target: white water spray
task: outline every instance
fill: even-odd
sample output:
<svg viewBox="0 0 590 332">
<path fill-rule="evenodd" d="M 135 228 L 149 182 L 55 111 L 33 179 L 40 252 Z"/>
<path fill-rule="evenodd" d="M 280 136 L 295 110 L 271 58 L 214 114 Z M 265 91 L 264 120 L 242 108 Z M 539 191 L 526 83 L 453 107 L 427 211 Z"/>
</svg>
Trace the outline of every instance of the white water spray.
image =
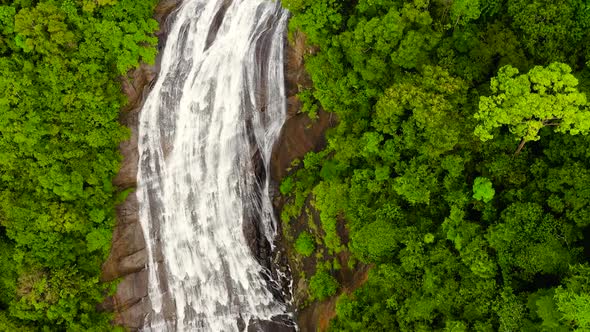
<svg viewBox="0 0 590 332">
<path fill-rule="evenodd" d="M 268 173 L 271 151 L 286 115 L 283 69 L 283 48 L 287 17 L 279 2 L 267 0 L 185 0 L 178 11 L 163 53 L 159 76 L 142 109 L 139 127 L 139 145 L 140 161 L 137 192 L 141 223 L 148 249 L 149 295 L 152 311 L 146 318 L 144 331 L 238 331 L 238 320 L 246 325 L 253 319 L 266 319 L 286 313 L 285 305 L 273 297 L 263 275 L 269 275 L 253 256 L 243 232 L 243 224 L 256 219 L 268 241 L 273 244 L 276 227 L 268 194 Z"/>
</svg>

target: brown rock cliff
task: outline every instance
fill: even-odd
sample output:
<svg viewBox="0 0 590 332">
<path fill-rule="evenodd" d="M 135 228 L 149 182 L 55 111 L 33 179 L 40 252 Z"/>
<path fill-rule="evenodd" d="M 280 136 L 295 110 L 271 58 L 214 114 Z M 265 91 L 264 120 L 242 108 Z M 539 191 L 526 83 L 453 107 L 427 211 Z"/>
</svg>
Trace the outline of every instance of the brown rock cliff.
<svg viewBox="0 0 590 332">
<path fill-rule="evenodd" d="M 117 222 L 114 230 L 110 255 L 102 268 L 102 281 L 121 280 L 114 295 L 107 298 L 101 306 L 103 310 L 107 310 L 115 313 L 114 324 L 123 326 L 132 331 L 138 330 L 143 324 L 144 317 L 149 310 L 149 301 L 144 301 L 148 288 L 148 278 L 146 269 L 147 259 L 146 246 L 139 221 L 137 196 L 132 192 L 123 203 L 117 207 Z M 138 123 L 140 111 L 151 84 L 156 78 L 160 61 L 159 55 L 154 66 L 143 64 L 138 68 L 130 72 L 127 77 L 122 78 L 122 88 L 128 99 L 128 105 L 121 111 L 120 122 L 131 130 L 130 139 L 121 143 L 119 148 L 123 157 L 123 161 L 119 172 L 113 182 L 120 190 L 135 188 L 137 181 L 138 164 L 139 160 L 138 143 Z M 160 24 L 160 29 L 156 34 L 159 39 L 159 49 L 164 45 L 169 26 L 168 19 L 182 0 L 161 0 L 156 9 L 154 17 Z"/>
</svg>

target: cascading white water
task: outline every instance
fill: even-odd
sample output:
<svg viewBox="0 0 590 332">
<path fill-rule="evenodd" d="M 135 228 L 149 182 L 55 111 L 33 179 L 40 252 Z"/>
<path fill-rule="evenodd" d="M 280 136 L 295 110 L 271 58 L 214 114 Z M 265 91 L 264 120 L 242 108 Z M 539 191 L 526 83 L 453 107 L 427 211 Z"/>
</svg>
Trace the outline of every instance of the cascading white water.
<svg viewBox="0 0 590 332">
<path fill-rule="evenodd" d="M 266 319 L 285 313 L 285 305 L 273 297 L 263 275 L 269 275 L 253 256 L 243 230 L 243 224 L 255 217 L 269 243 L 273 242 L 276 226 L 268 193 L 268 169 L 272 147 L 286 118 L 283 67 L 283 48 L 287 17 L 279 2 L 270 0 L 185 0 L 178 10 L 163 52 L 159 76 L 142 109 L 139 127 L 139 145 L 140 161 L 137 192 L 141 222 L 148 250 L 149 290 L 152 311 L 146 318 L 144 331 L 236 331 L 240 321 L 247 325 L 253 319 Z"/>
</svg>

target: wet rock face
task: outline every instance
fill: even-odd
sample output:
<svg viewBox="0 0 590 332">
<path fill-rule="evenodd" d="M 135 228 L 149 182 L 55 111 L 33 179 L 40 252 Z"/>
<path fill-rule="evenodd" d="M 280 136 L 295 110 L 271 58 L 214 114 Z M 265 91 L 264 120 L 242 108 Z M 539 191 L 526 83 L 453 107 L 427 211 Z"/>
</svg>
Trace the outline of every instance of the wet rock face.
<svg viewBox="0 0 590 332">
<path fill-rule="evenodd" d="M 102 281 L 111 281 L 124 276 L 143 270 L 147 262 L 147 253 L 144 239 L 140 225 L 136 217 L 130 220 L 120 218 L 113 234 L 112 246 L 110 256 L 103 265 L 102 272 Z M 135 199 L 129 199 L 132 203 Z M 131 205 L 126 202 L 125 205 Z"/>
<path fill-rule="evenodd" d="M 292 161 L 296 159 L 302 159 L 307 152 L 321 150 L 325 145 L 325 140 L 324 136 L 326 129 L 330 127 L 333 121 L 325 111 L 318 112 L 318 119 L 312 122 L 306 114 L 298 114 L 289 118 L 284 125 L 278 144 L 275 146 L 271 162 L 271 176 L 273 180 L 279 183 L 283 177 L 287 175 Z"/>
<path fill-rule="evenodd" d="M 144 316 L 149 308 L 149 301 L 142 301 L 147 295 L 147 254 L 146 246 L 139 220 L 137 199 L 135 193 L 131 193 L 123 203 L 117 207 L 117 222 L 114 230 L 110 255 L 102 267 L 102 281 L 111 281 L 122 278 L 115 295 L 106 299 L 104 304 L 104 309 L 115 313 L 114 324 L 124 326 L 132 331 L 139 329 L 142 325 Z M 124 158 L 119 174 L 113 181 L 120 189 L 135 188 L 139 154 L 137 150 L 137 116 L 139 107 L 126 112 L 122 116 L 121 122 L 132 130 L 131 139 L 120 144 L 120 150 Z"/>
<path fill-rule="evenodd" d="M 114 324 L 123 326 L 132 331 L 137 331 L 142 327 L 144 318 L 150 310 L 150 303 L 146 299 L 148 290 L 147 253 L 145 241 L 139 221 L 138 208 L 138 202 L 135 193 L 130 193 L 124 203 L 117 207 L 117 222 L 114 230 L 111 251 L 107 260 L 102 267 L 102 281 L 107 282 L 122 278 L 114 295 L 109 297 L 99 306 L 100 310 L 115 312 Z M 121 143 L 119 148 L 123 158 L 120 170 L 113 182 L 120 190 L 134 188 L 137 184 L 137 175 L 139 158 L 138 145 L 138 124 L 139 114 L 144 100 L 158 72 L 159 57 L 154 65 L 148 65 L 144 64 L 121 79 L 123 92 L 127 95 L 128 105 L 121 111 L 120 119 L 121 124 L 129 128 L 131 133 L 130 139 Z M 156 34 L 159 38 L 159 45 L 164 45 L 168 27 L 167 19 L 182 0 L 162 0 L 156 8 L 154 18 L 160 22 L 161 30 Z"/>
<path fill-rule="evenodd" d="M 160 0 L 155 10 L 154 18 L 162 25 L 162 24 L 166 25 L 164 29 L 161 28 L 159 32 L 158 31 L 158 36 L 166 35 L 168 30 L 165 28 L 169 27 L 166 24 L 167 19 L 172 13 L 182 2 L 182 0 Z"/>
<path fill-rule="evenodd" d="M 318 114 L 318 119 L 312 122 L 306 114 L 300 114 L 301 103 L 297 95 L 301 90 L 312 87 L 312 82 L 304 66 L 304 54 L 315 51 L 306 46 L 304 36 L 295 32 L 293 38 L 293 42 L 288 43 L 286 50 L 286 62 L 285 67 L 287 102 L 287 119 L 284 125 L 280 136 L 273 150 L 271 162 L 271 179 L 277 183 L 286 175 L 293 159 L 302 159 L 307 152 L 322 150 L 326 144 L 324 135 L 327 129 L 335 124 L 336 120 L 333 116 L 321 110 Z"/>
<path fill-rule="evenodd" d="M 264 320 L 266 321 L 259 320 L 251 321 L 246 331 L 249 332 L 293 332 L 297 331 L 293 325 L 288 318 L 284 317 L 273 317 L 271 321 Z"/>
</svg>

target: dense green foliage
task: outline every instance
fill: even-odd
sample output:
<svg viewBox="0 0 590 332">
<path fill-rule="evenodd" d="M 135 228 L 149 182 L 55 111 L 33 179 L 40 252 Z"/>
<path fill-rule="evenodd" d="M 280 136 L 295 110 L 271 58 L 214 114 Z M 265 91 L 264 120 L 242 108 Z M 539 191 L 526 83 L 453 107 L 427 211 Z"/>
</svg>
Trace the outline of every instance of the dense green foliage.
<svg viewBox="0 0 590 332">
<path fill-rule="evenodd" d="M 486 203 L 490 202 L 494 198 L 495 191 L 490 180 L 484 177 L 478 177 L 474 180 L 473 189 L 473 198 L 480 200 Z"/>
<path fill-rule="evenodd" d="M 47 331 L 109 331 L 109 315 L 97 313 L 96 308 L 111 286 L 99 282 L 101 264 L 109 253 L 117 189 L 110 184 L 119 167 L 118 143 L 128 136 L 128 130 L 118 124 L 119 109 L 125 104 L 118 77 L 138 65 L 139 61 L 154 62 L 157 22 L 151 18 L 156 1 L 110 0 L 0 0 L 0 331 L 42 330 Z"/>
<path fill-rule="evenodd" d="M 283 0 L 284 5 L 292 11 L 291 29 L 301 30 L 317 51 L 305 60 L 314 85 L 303 102 L 317 104 L 336 115 L 340 123 L 327 134 L 328 145 L 324 151 L 307 154 L 301 167 L 288 177 L 280 191 L 290 192 L 290 204 L 283 210 L 283 220 L 288 223 L 300 213 L 308 196 L 320 215 L 324 247 L 335 253 L 348 250 L 361 262 L 373 264 L 368 280 L 354 292 L 340 296 L 331 329 L 335 331 L 531 331 L 589 330 L 590 268 L 590 138 L 588 134 L 590 112 L 586 96 L 590 82 L 590 6 L 584 0 L 453 0 L 362 0 L 351 2 L 332 0 Z M 322 269 L 311 283 L 320 285 L 327 272 Z M 346 244 L 338 230 L 341 223 L 347 231 Z"/>
<path fill-rule="evenodd" d="M 333 295 L 337 292 L 339 285 L 335 278 L 326 271 L 322 269 L 320 269 L 310 279 L 309 291 L 311 299 L 323 300 Z"/>
<path fill-rule="evenodd" d="M 315 242 L 314 238 L 310 234 L 306 232 L 302 232 L 297 239 L 295 243 L 295 249 L 299 254 L 308 257 L 312 255 L 315 249 Z"/>
<path fill-rule="evenodd" d="M 590 130 L 590 112 L 588 112 L 586 95 L 577 91 L 578 80 L 571 73 L 571 68 L 564 64 L 554 63 L 545 68 L 538 66 L 530 70 L 527 74 L 516 76 L 519 70 L 508 65 L 499 69 L 498 78 L 491 79 L 491 91 L 495 94 L 491 97 L 481 96 L 480 100 L 479 111 L 474 117 L 482 122 L 475 128 L 475 134 L 483 141 L 494 138 L 492 133 L 494 129 L 503 125 L 508 125 L 511 132 L 524 141 L 539 140 L 539 130 L 545 126 L 556 126 L 556 131 L 565 133 L 580 134 L 587 134 Z"/>
</svg>

